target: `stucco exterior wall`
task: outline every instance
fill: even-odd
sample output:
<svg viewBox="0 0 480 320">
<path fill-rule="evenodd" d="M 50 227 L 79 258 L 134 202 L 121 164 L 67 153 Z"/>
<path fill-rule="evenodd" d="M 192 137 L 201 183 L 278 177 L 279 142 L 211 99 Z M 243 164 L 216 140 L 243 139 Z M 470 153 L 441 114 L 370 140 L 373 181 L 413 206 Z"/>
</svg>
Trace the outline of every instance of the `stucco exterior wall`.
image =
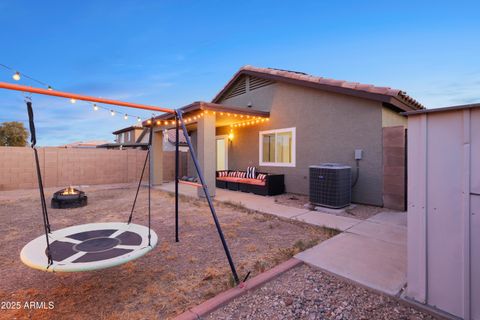
<svg viewBox="0 0 480 320">
<path fill-rule="evenodd" d="M 386 107 L 382 107 L 382 126 L 385 127 L 402 126 L 406 128 L 407 126 L 407 121 L 408 123 L 407 117 L 402 115 L 399 113 L 400 111 L 397 112 L 391 109 Z"/>
<path fill-rule="evenodd" d="M 229 146 L 229 169 L 244 169 L 250 165 L 254 165 L 262 171 L 285 174 L 286 190 L 293 193 L 308 194 L 308 166 L 326 162 L 337 162 L 350 165 L 354 174 L 355 167 L 354 154 L 354 149 L 364 149 L 363 159 L 360 163 L 360 177 L 356 186 L 353 190 L 352 199 L 355 202 L 382 206 L 382 106 L 379 102 L 348 96 L 277 82 L 271 98 L 270 121 L 264 124 L 260 124 L 234 130 L 235 138 Z M 259 166 L 259 131 L 287 128 L 296 127 L 296 167 L 281 167 Z M 236 96 L 237 102 L 247 98 L 255 105 L 256 101 L 268 101 L 259 88 L 251 92 L 249 97 Z M 229 128 L 217 128 L 217 135 L 228 133 Z M 231 99 L 221 103 L 234 103 Z"/>
</svg>

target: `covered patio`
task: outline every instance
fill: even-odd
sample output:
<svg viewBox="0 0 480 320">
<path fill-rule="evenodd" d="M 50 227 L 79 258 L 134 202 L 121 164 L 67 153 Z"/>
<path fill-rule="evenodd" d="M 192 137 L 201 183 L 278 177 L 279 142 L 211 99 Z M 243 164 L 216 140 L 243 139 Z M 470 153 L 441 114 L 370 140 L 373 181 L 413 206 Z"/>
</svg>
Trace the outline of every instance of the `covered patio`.
<svg viewBox="0 0 480 320">
<path fill-rule="evenodd" d="M 269 121 L 269 112 L 251 109 L 247 107 L 242 107 L 203 102 L 195 102 L 180 109 L 183 113 L 183 118 L 207 185 L 211 197 L 216 195 L 215 179 L 217 170 L 229 169 L 229 150 L 234 145 L 235 136 L 252 126 L 262 126 Z M 163 168 L 163 135 L 165 131 L 176 126 L 174 114 L 164 114 L 153 119 L 154 131 L 152 146 L 151 168 L 152 167 L 151 177 L 154 185 L 160 185 L 165 182 Z M 197 188 L 197 195 L 203 197 L 204 193 L 201 188 Z M 193 169 L 189 170 L 189 176 L 197 176 Z M 145 124 L 150 126 L 152 120 L 148 120 Z M 188 167 L 193 168 L 193 164 Z"/>
</svg>

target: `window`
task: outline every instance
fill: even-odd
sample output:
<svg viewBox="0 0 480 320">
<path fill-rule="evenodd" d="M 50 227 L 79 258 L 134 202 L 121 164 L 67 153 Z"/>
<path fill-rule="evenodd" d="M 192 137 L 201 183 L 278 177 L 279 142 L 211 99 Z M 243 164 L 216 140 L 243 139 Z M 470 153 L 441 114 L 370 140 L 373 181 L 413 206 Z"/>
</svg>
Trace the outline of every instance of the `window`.
<svg viewBox="0 0 480 320">
<path fill-rule="evenodd" d="M 281 129 L 266 131 L 261 131 L 259 134 L 259 163 L 263 166 L 276 166 L 295 167 L 295 128 L 288 128 L 286 129 Z"/>
</svg>

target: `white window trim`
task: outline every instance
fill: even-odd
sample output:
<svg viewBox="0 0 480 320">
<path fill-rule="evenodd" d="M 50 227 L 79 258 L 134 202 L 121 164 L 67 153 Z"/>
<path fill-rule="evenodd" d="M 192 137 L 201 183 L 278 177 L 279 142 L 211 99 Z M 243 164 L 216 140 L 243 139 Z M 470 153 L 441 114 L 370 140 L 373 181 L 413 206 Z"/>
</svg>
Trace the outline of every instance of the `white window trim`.
<svg viewBox="0 0 480 320">
<path fill-rule="evenodd" d="M 259 166 L 286 167 L 296 167 L 296 127 L 292 127 L 290 128 L 277 129 L 273 130 L 261 131 L 259 133 Z M 267 162 L 263 162 L 263 150 L 262 135 L 265 134 L 275 133 L 275 134 L 284 132 L 292 132 L 292 163 Z M 275 151 L 275 157 L 277 157 L 276 149 Z"/>
</svg>

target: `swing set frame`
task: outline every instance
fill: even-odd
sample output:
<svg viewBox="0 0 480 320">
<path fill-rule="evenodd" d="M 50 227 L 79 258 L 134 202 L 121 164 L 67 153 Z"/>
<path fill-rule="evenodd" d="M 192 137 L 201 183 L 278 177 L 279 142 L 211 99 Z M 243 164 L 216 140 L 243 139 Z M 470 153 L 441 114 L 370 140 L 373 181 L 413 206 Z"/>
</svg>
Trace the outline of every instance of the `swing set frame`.
<svg viewBox="0 0 480 320">
<path fill-rule="evenodd" d="M 20 85 L 2 82 L 0 82 L 0 89 L 10 90 L 72 99 L 118 106 L 173 114 L 175 117 L 175 130 L 176 134 L 175 149 L 175 241 L 179 243 L 179 196 L 178 187 L 180 182 L 179 177 L 179 131 L 181 127 L 187 143 L 195 167 L 199 177 L 200 183 L 187 183 L 198 187 L 202 187 L 207 201 L 218 233 L 231 270 L 232 275 L 236 284 L 241 284 L 227 243 L 225 238 L 210 195 L 200 165 L 196 156 L 182 116 L 182 111 L 179 109 L 174 109 L 121 101 L 83 95 L 72 93 Z M 152 121 L 150 125 L 151 127 L 150 134 L 153 135 L 153 130 L 154 122 Z M 242 280 L 245 281 L 249 274 Z"/>
</svg>

